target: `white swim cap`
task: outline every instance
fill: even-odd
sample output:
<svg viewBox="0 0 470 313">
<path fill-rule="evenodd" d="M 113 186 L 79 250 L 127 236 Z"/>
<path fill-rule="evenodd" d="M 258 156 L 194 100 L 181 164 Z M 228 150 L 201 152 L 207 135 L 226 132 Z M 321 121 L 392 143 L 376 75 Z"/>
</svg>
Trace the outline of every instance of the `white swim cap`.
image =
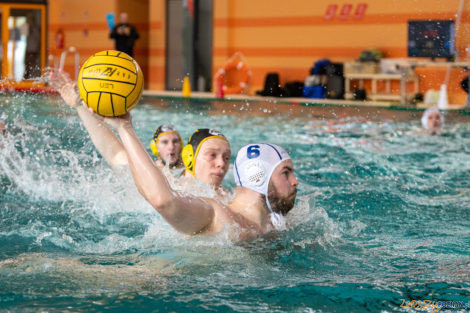
<svg viewBox="0 0 470 313">
<path fill-rule="evenodd" d="M 285 222 L 282 215 L 273 211 L 268 198 L 268 189 L 270 179 L 275 168 L 283 161 L 291 159 L 287 152 L 282 148 L 276 145 L 264 143 L 255 143 L 244 146 L 240 149 L 237 155 L 234 165 L 234 177 L 236 185 L 248 188 L 266 196 L 266 202 L 271 214 L 271 221 L 276 229 L 280 229 L 285 227 Z"/>
<path fill-rule="evenodd" d="M 445 125 L 444 124 L 444 117 L 443 115 L 438 108 L 429 108 L 425 110 L 422 116 L 421 121 L 423 128 L 428 129 L 428 123 L 427 123 L 429 115 L 433 113 L 437 113 L 440 115 L 441 119 L 441 126 Z"/>
</svg>

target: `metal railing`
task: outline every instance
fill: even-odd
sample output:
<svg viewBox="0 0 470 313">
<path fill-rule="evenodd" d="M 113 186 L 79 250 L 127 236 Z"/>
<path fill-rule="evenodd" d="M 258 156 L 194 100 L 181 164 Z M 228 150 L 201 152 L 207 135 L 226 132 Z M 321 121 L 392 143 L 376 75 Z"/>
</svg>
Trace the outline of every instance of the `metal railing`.
<svg viewBox="0 0 470 313">
<path fill-rule="evenodd" d="M 73 53 L 75 57 L 75 71 L 74 80 L 77 80 L 78 78 L 79 73 L 80 69 L 80 56 L 76 48 L 72 46 L 63 51 L 60 58 L 59 69 L 59 70 L 63 70 L 65 64 L 65 60 L 67 56 L 68 53 Z"/>
</svg>

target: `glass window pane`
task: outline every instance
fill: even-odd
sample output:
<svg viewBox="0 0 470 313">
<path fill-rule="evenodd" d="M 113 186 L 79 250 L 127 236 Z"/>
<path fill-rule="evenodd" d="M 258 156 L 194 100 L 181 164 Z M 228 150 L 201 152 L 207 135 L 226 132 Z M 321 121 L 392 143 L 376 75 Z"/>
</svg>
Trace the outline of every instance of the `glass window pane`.
<svg viewBox="0 0 470 313">
<path fill-rule="evenodd" d="M 37 9 L 12 9 L 10 15 L 8 22 L 10 38 L 8 44 L 8 58 L 12 65 L 13 78 L 18 81 L 26 79 L 33 79 L 41 76 L 41 11 Z"/>
</svg>

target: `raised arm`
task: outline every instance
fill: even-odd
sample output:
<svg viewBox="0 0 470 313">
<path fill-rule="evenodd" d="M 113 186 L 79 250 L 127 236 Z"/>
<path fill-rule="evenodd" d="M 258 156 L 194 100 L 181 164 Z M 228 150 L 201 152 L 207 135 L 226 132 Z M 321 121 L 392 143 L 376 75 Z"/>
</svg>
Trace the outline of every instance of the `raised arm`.
<svg viewBox="0 0 470 313">
<path fill-rule="evenodd" d="M 202 232 L 212 225 L 214 218 L 214 208 L 208 203 L 199 198 L 188 196 L 181 196 L 170 187 L 164 175 L 149 156 L 134 130 L 132 124 L 130 114 L 128 113 L 122 117 L 114 118 L 106 118 L 106 122 L 110 124 L 118 131 L 127 154 L 132 175 L 139 191 L 150 204 L 161 214 L 164 219 L 178 231 L 187 234 L 196 234 Z"/>
<path fill-rule="evenodd" d="M 77 112 L 90 136 L 95 147 L 111 167 L 118 168 L 128 163 L 126 154 L 122 144 L 114 132 L 102 121 L 96 118 L 94 114 L 86 107 L 80 98 L 76 85 L 65 72 L 60 71 L 50 74 L 50 81 L 53 88 L 58 91 L 65 102 L 72 108 L 76 108 Z"/>
</svg>

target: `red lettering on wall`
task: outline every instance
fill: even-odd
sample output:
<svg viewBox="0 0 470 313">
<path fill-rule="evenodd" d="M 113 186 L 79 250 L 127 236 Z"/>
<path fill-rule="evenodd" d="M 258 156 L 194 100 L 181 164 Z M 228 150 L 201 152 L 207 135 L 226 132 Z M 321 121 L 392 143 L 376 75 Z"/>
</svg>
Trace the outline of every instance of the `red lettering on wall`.
<svg viewBox="0 0 470 313">
<path fill-rule="evenodd" d="M 324 18 L 326 20 L 332 20 L 334 17 L 336 13 L 336 11 L 338 7 L 336 4 L 330 4 L 332 5 L 328 5 Z"/>
<path fill-rule="evenodd" d="M 359 3 L 357 6 L 353 16 L 354 19 L 362 19 L 364 17 L 366 9 L 367 9 L 367 3 Z"/>
<path fill-rule="evenodd" d="M 340 13 L 338 17 L 339 19 L 344 20 L 348 18 L 352 10 L 352 4 L 344 4 L 341 9 Z"/>
</svg>

